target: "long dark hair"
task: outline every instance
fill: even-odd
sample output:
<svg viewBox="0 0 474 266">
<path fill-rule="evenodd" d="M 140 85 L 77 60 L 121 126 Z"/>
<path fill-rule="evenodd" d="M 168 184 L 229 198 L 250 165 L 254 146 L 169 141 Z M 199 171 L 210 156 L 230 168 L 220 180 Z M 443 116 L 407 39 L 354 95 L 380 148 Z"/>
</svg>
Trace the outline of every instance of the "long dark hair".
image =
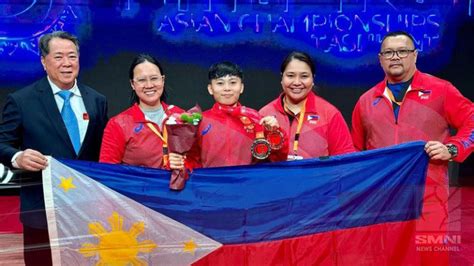
<svg viewBox="0 0 474 266">
<path fill-rule="evenodd" d="M 130 66 L 129 71 L 129 76 L 130 82 L 133 82 L 134 76 L 134 70 L 136 66 L 142 63 L 147 62 L 148 62 L 157 66 L 160 71 L 161 75 L 165 75 L 164 71 L 161 65 L 158 61 L 157 59 L 150 55 L 146 54 L 140 54 L 134 58 Z M 135 91 L 132 88 L 131 92 L 130 101 L 132 105 L 136 103 L 139 103 L 140 100 Z M 166 102 L 167 96 L 166 90 L 164 85 L 163 90 L 163 92 L 160 98 L 160 101 L 165 102 Z"/>
</svg>

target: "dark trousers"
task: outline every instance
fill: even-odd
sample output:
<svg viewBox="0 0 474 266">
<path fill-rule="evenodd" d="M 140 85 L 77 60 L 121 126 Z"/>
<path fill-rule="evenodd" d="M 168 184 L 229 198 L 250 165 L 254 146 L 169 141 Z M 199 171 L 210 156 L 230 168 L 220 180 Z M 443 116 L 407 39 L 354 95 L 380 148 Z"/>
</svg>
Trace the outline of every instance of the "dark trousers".
<svg viewBox="0 0 474 266">
<path fill-rule="evenodd" d="M 30 227 L 23 225 L 24 254 L 24 260 L 26 266 L 33 265 L 52 265 L 51 252 L 49 240 L 48 229 L 39 229 Z"/>
</svg>

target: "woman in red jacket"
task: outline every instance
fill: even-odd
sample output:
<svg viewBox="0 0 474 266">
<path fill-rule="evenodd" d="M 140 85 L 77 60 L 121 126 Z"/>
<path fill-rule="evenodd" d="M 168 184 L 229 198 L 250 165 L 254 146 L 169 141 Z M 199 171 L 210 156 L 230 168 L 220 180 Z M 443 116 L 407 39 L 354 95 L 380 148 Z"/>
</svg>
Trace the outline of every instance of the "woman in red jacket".
<svg viewBox="0 0 474 266">
<path fill-rule="evenodd" d="M 188 159 L 195 161 L 196 167 L 215 167 L 243 165 L 267 161 L 279 161 L 287 159 L 288 143 L 284 132 L 280 131 L 277 121 L 273 116 L 261 117 L 257 111 L 243 105 L 238 101 L 244 90 L 243 72 L 239 66 L 231 62 L 219 62 L 211 66 L 208 73 L 209 83 L 207 88 L 210 95 L 214 98 L 215 102 L 212 108 L 203 112 L 203 119 L 199 126 L 198 138 L 191 152 L 187 155 Z M 267 142 L 264 139 L 279 131 L 280 148 L 263 150 L 267 152 L 264 157 L 260 157 L 262 151 L 258 147 L 257 143 Z M 266 148 L 263 144 L 260 148 Z"/>
<path fill-rule="evenodd" d="M 164 101 L 166 96 L 164 84 L 165 84 L 165 77 L 163 69 L 157 60 L 153 56 L 141 54 L 136 57 L 132 62 L 129 72 L 130 83 L 132 88 L 132 106 L 116 116 L 110 119 L 105 129 L 100 154 L 100 162 L 111 163 L 119 163 L 149 167 L 179 169 L 183 167 L 180 160 L 176 160 L 179 164 L 168 163 L 170 157 L 183 157 L 177 154 L 167 154 L 167 134 L 164 124 L 165 120 L 173 113 L 181 113 L 183 110 L 172 105 L 167 105 Z"/>
<path fill-rule="evenodd" d="M 293 160 L 323 156 L 335 155 L 353 152 L 354 149 L 349 130 L 342 115 L 335 107 L 325 100 L 315 94 L 312 90 L 314 86 L 315 65 L 308 54 L 300 52 L 292 52 L 286 57 L 281 66 L 282 84 L 283 93 L 276 99 L 265 106 L 260 110 L 260 114 L 267 116 L 272 115 L 276 117 L 281 128 L 289 134 L 290 147 L 288 160 Z"/>
</svg>

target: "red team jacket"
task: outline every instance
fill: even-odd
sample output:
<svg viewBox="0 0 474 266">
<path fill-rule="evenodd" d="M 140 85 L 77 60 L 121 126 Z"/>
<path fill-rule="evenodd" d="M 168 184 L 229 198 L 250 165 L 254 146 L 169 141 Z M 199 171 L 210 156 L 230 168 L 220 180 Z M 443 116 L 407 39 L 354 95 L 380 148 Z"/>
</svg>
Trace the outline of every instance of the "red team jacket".
<svg viewBox="0 0 474 266">
<path fill-rule="evenodd" d="M 306 109 L 304 119 L 299 139 L 298 154 L 304 158 L 312 158 L 321 156 L 325 156 L 343 154 L 355 151 L 352 142 L 350 133 L 342 115 L 335 107 L 325 100 L 311 92 L 307 95 Z M 297 129 L 299 116 L 295 117 L 291 124 L 287 114 L 284 110 L 281 99 L 282 95 L 262 108 L 260 112 L 263 116 L 272 115 L 276 116 L 280 126 L 289 134 L 290 154 L 293 153 L 292 147 Z"/>
<path fill-rule="evenodd" d="M 190 153 L 186 157 L 198 162 L 192 164 L 198 167 L 217 167 L 224 166 L 247 165 L 251 164 L 255 162 L 251 153 L 251 148 L 252 144 L 255 139 L 255 131 L 247 131 L 244 127 L 240 119 L 222 110 L 219 104 L 215 103 L 213 107 L 203 113 L 203 119 L 200 124 L 198 134 L 198 139 Z M 286 160 L 288 149 L 288 142 L 285 136 L 286 141 L 280 150 L 272 151 L 269 157 L 269 161 L 279 161 Z"/>
<path fill-rule="evenodd" d="M 146 120 L 144 114 L 136 103 L 131 107 L 114 117 L 110 119 L 104 131 L 99 161 L 107 163 L 119 163 L 139 166 L 159 168 L 165 168 L 163 165 L 163 141 L 148 127 L 146 123 L 152 123 L 155 127 L 161 133 L 160 127 L 154 123 Z M 184 111 L 178 107 L 169 104 L 169 106 L 162 102 L 162 107 L 164 108 L 166 117 L 173 113 L 181 113 Z"/>
<path fill-rule="evenodd" d="M 352 135 L 355 147 L 359 150 L 374 149 L 406 142 L 419 140 L 424 141 L 436 140 L 445 143 L 455 144 L 459 150 L 459 155 L 453 160 L 461 162 L 472 153 L 474 138 L 474 110 L 473 103 L 462 95 L 451 83 L 422 72 L 416 71 L 411 86 L 407 92 L 399 110 L 398 120 L 395 119 L 392 103 L 384 94 L 387 80 L 381 82 L 361 96 L 353 112 L 352 123 Z M 417 220 L 416 229 L 417 233 L 428 232 L 446 233 L 448 222 L 448 191 L 449 187 L 448 172 L 448 163 L 444 161 L 430 161 L 425 190 L 422 217 Z M 422 257 L 422 264 L 441 265 L 447 262 L 447 254 L 427 252 L 414 252 Z M 456 135 L 450 136 L 450 128 L 458 129 Z M 417 243 L 414 240 L 408 244 Z"/>
</svg>

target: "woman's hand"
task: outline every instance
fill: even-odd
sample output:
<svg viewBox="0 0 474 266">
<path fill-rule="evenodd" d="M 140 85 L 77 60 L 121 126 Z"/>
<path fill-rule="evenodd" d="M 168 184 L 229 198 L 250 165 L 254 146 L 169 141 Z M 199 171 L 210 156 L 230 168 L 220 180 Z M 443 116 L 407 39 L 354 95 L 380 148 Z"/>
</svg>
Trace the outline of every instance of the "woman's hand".
<svg viewBox="0 0 474 266">
<path fill-rule="evenodd" d="M 266 116 L 262 118 L 259 123 L 264 126 L 267 130 L 271 130 L 269 131 L 275 130 L 279 128 L 279 124 L 275 116 Z"/>
<path fill-rule="evenodd" d="M 183 155 L 175 153 L 169 153 L 169 159 L 170 169 L 175 170 L 179 170 L 184 169 L 184 160 L 186 159 L 185 155 Z"/>
</svg>

